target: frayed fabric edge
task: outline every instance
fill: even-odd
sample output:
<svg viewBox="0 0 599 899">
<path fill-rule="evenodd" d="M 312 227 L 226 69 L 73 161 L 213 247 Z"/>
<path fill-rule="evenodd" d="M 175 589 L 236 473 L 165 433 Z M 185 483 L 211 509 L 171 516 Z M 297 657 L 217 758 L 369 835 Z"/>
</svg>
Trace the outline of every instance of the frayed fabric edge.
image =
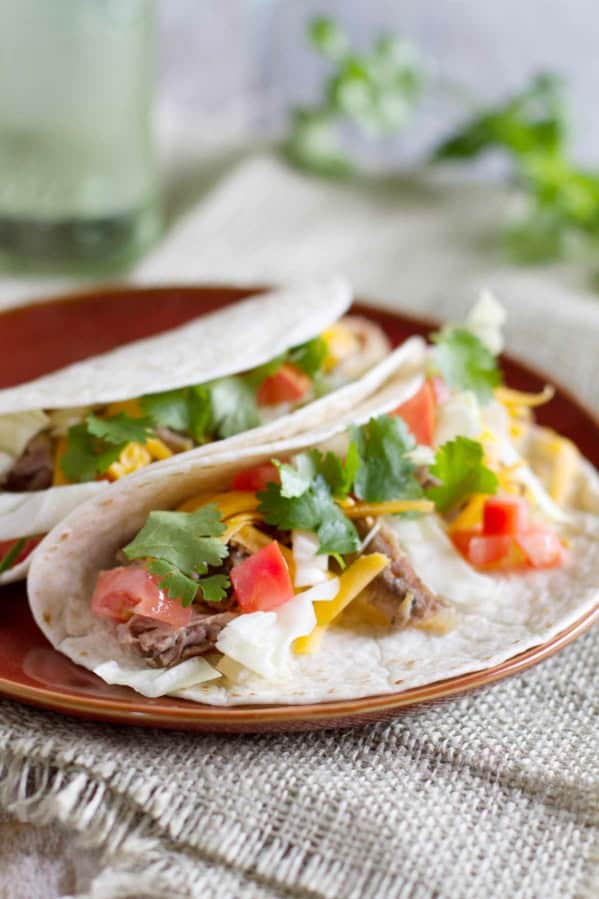
<svg viewBox="0 0 599 899">
<path fill-rule="evenodd" d="M 214 894 L 218 899 L 264 897 L 334 897 L 341 888 L 346 899 L 360 899 L 365 896 L 392 895 L 398 885 L 395 879 L 369 873 L 367 881 L 354 870 L 351 877 L 347 866 L 276 839 L 248 841 L 241 833 L 239 842 L 233 840 L 222 854 L 184 842 L 179 846 L 164 836 L 151 833 L 154 821 L 81 768 L 62 769 L 50 760 L 30 759 L 5 751 L 0 757 L 0 806 L 21 821 L 41 826 L 58 823 L 74 833 L 79 846 L 99 851 L 102 856 L 102 868 L 85 891 L 60 899 L 125 899 L 129 897 L 210 897 L 216 878 L 236 882 L 229 893 L 219 887 Z"/>
</svg>

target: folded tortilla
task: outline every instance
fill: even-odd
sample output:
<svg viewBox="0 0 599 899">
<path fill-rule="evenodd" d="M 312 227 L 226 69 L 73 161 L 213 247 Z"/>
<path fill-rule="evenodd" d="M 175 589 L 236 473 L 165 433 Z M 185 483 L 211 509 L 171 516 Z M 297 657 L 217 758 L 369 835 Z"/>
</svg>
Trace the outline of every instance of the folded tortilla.
<svg viewBox="0 0 599 899">
<path fill-rule="evenodd" d="M 320 334 L 339 319 L 351 304 L 351 288 L 340 278 L 268 292 L 225 308 L 160 335 L 131 343 L 108 353 L 79 362 L 25 384 L 0 391 L 0 429 L 3 416 L 43 409 L 68 409 L 116 402 L 213 380 L 251 370 Z M 374 325 L 367 332 L 359 363 L 361 375 L 332 391 L 286 414 L 284 410 L 275 410 L 278 416 L 255 428 L 219 441 L 194 448 L 191 452 L 203 457 L 217 451 L 270 442 L 316 428 L 324 421 L 355 406 L 400 370 L 407 373 L 421 364 L 426 349 L 423 341 L 414 337 L 392 353 L 383 334 Z M 93 481 L 24 492 L 0 492 L 0 542 L 45 533 L 81 502 L 106 491 L 108 481 Z M 24 577 L 30 562 L 29 558 L 0 574 L 0 584 Z"/>
<path fill-rule="evenodd" d="M 391 410 L 415 394 L 423 382 L 420 374 L 390 380 L 383 388 L 354 409 L 341 413 L 335 422 L 323 425 L 308 435 L 273 442 L 267 446 L 220 451 L 207 458 L 193 453 L 138 475 L 76 510 L 43 541 L 34 559 L 28 582 L 29 599 L 36 622 L 55 648 L 111 683 L 128 685 L 147 696 L 173 694 L 198 702 L 223 706 L 259 703 L 306 703 L 393 693 L 496 665 L 555 636 L 595 606 L 599 599 L 599 476 L 589 463 L 582 461 L 571 490 L 567 520 L 562 531 L 571 545 L 570 562 L 560 569 L 489 575 L 477 572 L 464 562 L 432 514 L 416 521 L 408 518 L 389 519 L 415 568 L 428 585 L 456 606 L 457 618 L 454 629 L 442 635 L 415 628 L 395 630 L 352 616 L 351 605 L 336 624 L 328 628 L 316 654 L 294 656 L 289 676 L 274 682 L 244 669 L 243 677 L 223 676 L 202 682 L 204 659 L 190 659 L 171 669 L 151 669 L 143 658 L 117 641 L 114 626 L 91 613 L 90 600 L 99 570 L 113 566 L 116 552 L 138 532 L 151 510 L 175 508 L 188 497 L 227 489 L 235 472 L 275 457 L 282 458 L 312 446 L 333 446 L 349 423 L 358 424 Z M 549 451 L 542 430 L 530 427 L 526 457 L 542 479 Z"/>
</svg>

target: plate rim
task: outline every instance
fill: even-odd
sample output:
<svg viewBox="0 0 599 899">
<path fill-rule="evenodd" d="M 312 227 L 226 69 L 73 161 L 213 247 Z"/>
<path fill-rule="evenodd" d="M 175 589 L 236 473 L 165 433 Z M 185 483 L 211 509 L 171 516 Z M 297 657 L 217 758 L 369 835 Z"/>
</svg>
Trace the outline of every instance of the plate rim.
<svg viewBox="0 0 599 899">
<path fill-rule="evenodd" d="M 406 690 L 349 699 L 330 700 L 314 703 L 283 703 L 227 706 L 220 706 L 181 700 L 177 706 L 145 705 L 145 697 L 139 697 L 132 691 L 132 699 L 103 698 L 87 694 L 66 693 L 43 687 L 31 686 L 0 676 L 0 696 L 50 711 L 93 720 L 123 725 L 209 731 L 238 731 L 255 732 L 261 729 L 286 729 L 286 725 L 295 725 L 295 729 L 354 725 L 393 716 L 405 710 L 423 708 L 493 684 L 520 673 L 552 656 L 589 630 L 599 618 L 599 600 L 551 638 L 511 657 L 494 666 L 456 675 Z M 96 297 L 103 292 L 123 294 L 209 291 L 247 295 L 269 289 L 263 285 L 221 284 L 195 284 L 126 285 L 106 283 L 93 288 L 55 295 L 36 302 L 34 306 L 64 302 L 79 302 Z M 432 317 L 412 314 L 360 297 L 352 302 L 351 312 L 368 316 L 371 312 L 380 319 L 400 320 L 420 331 L 424 328 L 437 329 L 440 323 Z M 573 393 L 540 369 L 508 353 L 504 358 L 538 380 L 551 382 L 566 402 L 584 416 L 599 432 L 599 416 Z M 24 307 L 20 304 L 1 311 L 6 312 Z"/>
</svg>

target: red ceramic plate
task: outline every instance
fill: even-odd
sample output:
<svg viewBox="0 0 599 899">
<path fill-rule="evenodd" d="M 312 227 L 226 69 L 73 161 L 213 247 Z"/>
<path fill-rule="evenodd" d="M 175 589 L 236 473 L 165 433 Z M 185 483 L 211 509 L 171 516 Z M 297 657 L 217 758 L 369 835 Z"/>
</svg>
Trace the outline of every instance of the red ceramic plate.
<svg viewBox="0 0 599 899">
<path fill-rule="evenodd" d="M 599 616 L 599 605 L 552 640 L 519 655 L 498 666 L 399 693 L 352 700 L 293 706 L 285 705 L 219 708 L 169 698 L 145 699 L 128 688 L 110 686 L 53 650 L 36 626 L 29 611 L 23 582 L 0 588 L 0 693 L 29 704 L 77 716 L 126 724 L 206 731 L 249 732 L 347 726 L 391 717 L 410 707 L 442 700 L 515 674 L 550 656 L 588 629 Z M 5 348 L 0 356 L 0 387 L 10 386 L 128 341 L 154 334 L 241 298 L 251 292 L 247 289 L 215 287 L 148 289 L 110 289 L 10 311 L 0 315 L 0 345 Z M 599 422 L 564 390 L 559 390 L 553 402 L 540 410 L 539 420 L 569 436 L 595 465 L 599 465 Z M 355 306 L 355 311 L 369 316 L 384 328 L 395 345 L 413 334 L 428 334 L 436 325 L 372 307 Z M 519 389 L 540 390 L 547 379 L 509 358 L 503 361 L 509 384 Z"/>
</svg>

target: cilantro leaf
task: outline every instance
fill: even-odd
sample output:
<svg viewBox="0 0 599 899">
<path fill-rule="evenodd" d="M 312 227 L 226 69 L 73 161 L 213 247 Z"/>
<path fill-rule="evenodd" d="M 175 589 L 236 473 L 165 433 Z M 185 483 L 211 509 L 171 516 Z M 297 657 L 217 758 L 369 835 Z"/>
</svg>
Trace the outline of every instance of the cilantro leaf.
<svg viewBox="0 0 599 899">
<path fill-rule="evenodd" d="M 86 422 L 69 427 L 67 434 L 67 448 L 60 461 L 61 467 L 66 476 L 73 482 L 85 482 L 95 480 L 97 475 L 107 470 L 110 465 L 118 459 L 126 443 L 106 448 L 104 443 L 89 433 Z"/>
<path fill-rule="evenodd" d="M 99 438 L 110 444 L 125 444 L 131 442 L 145 443 L 152 432 L 152 419 L 148 417 L 133 418 L 122 412 L 114 416 L 104 419 L 99 418 L 93 414 L 88 415 L 85 421 L 88 433 Z"/>
<path fill-rule="evenodd" d="M 433 363 L 449 386 L 460 391 L 471 390 L 482 403 L 492 399 L 492 390 L 503 381 L 496 359 L 486 346 L 471 332 L 463 328 L 448 328 L 432 336 L 435 346 L 432 353 Z"/>
<path fill-rule="evenodd" d="M 20 538 L 10 547 L 6 553 L 0 560 L 0 574 L 8 570 L 12 567 L 25 545 L 25 538 Z"/>
<path fill-rule="evenodd" d="M 304 343 L 291 349 L 288 354 L 289 361 L 297 366 L 307 375 L 312 378 L 321 371 L 328 353 L 328 349 L 325 341 L 322 337 L 318 336 Z"/>
<path fill-rule="evenodd" d="M 185 607 L 189 606 L 193 601 L 198 591 L 198 581 L 186 575 L 172 563 L 164 560 L 153 559 L 148 566 L 149 571 L 159 576 L 161 588 L 165 591 L 170 598 L 178 601 Z"/>
<path fill-rule="evenodd" d="M 142 409 L 158 427 L 165 427 L 176 431 L 185 432 L 190 431 L 190 418 L 187 393 L 187 389 L 183 388 L 143 396 L 140 401 Z"/>
<path fill-rule="evenodd" d="M 394 499 L 418 498 L 423 492 L 415 476 L 415 465 L 407 455 L 416 445 L 415 440 L 400 417 L 383 416 L 371 419 L 366 425 L 353 429 L 353 436 L 360 462 L 354 481 L 354 493 L 360 499 L 369 502 L 377 502 Z"/>
<path fill-rule="evenodd" d="M 263 514 L 266 522 L 284 530 L 301 529 L 317 532 L 320 543 L 319 552 L 345 554 L 357 551 L 360 543 L 355 527 L 335 503 L 325 478 L 318 473 L 311 483 L 309 488 L 298 496 L 288 497 L 283 495 L 280 484 L 268 484 L 264 490 L 258 493 L 260 501 L 259 511 Z"/>
<path fill-rule="evenodd" d="M 286 463 L 282 463 L 277 460 L 272 460 L 279 472 L 281 497 L 290 498 L 300 497 L 310 486 L 313 476 L 313 471 L 304 469 Z"/>
<path fill-rule="evenodd" d="M 215 504 L 209 504 L 191 513 L 167 511 L 154 511 L 150 513 L 145 524 L 133 540 L 123 550 L 128 559 L 151 558 L 167 562 L 189 577 L 196 573 L 205 574 L 210 565 L 219 565 L 228 554 L 227 546 L 217 539 L 224 532 L 225 526 L 222 521 L 219 509 Z"/>
<path fill-rule="evenodd" d="M 422 66 L 412 45 L 389 34 L 380 36 L 366 52 L 358 52 L 352 47 L 348 37 L 331 18 L 320 16 L 308 25 L 308 38 L 314 49 L 325 57 L 332 67 L 331 73 L 324 81 L 320 103 L 296 108 L 290 111 L 290 132 L 281 150 L 294 165 L 324 176 L 344 177 L 356 170 L 345 152 L 344 137 L 348 124 L 356 127 L 368 137 L 394 135 L 404 127 L 420 96 L 423 83 Z"/>
<path fill-rule="evenodd" d="M 427 497 L 434 502 L 439 512 L 446 513 L 473 494 L 494 494 L 497 489 L 497 477 L 483 462 L 483 447 L 477 442 L 462 436 L 442 445 L 436 452 L 435 461 L 429 470 L 434 477 L 441 481 L 441 485 L 427 488 L 425 492 Z"/>
<path fill-rule="evenodd" d="M 227 591 L 230 586 L 230 581 L 227 575 L 220 574 L 217 574 L 201 578 L 196 582 L 202 595 L 202 599 L 206 602 L 211 603 L 218 603 L 227 596 Z"/>
<path fill-rule="evenodd" d="M 295 472 L 301 474 L 307 487 L 316 474 L 321 474 L 327 483 L 333 496 L 339 499 L 345 498 L 350 491 L 361 463 L 357 446 L 354 441 L 350 441 L 346 455 L 345 460 L 335 453 L 329 451 L 325 454 L 315 449 L 297 455 L 294 459 Z M 288 493 L 284 495 L 292 495 Z"/>
<path fill-rule="evenodd" d="M 209 388 L 205 385 L 197 385 L 190 388 L 187 396 L 188 410 L 188 430 L 196 443 L 202 443 L 208 440 L 213 427 L 212 401 Z"/>
<path fill-rule="evenodd" d="M 257 407 L 255 393 L 251 386 L 242 377 L 232 376 L 222 378 L 211 382 L 209 386 L 212 408 L 212 412 L 215 429 L 220 437 L 225 438 L 252 429 L 260 424 L 260 418 Z"/>
</svg>

